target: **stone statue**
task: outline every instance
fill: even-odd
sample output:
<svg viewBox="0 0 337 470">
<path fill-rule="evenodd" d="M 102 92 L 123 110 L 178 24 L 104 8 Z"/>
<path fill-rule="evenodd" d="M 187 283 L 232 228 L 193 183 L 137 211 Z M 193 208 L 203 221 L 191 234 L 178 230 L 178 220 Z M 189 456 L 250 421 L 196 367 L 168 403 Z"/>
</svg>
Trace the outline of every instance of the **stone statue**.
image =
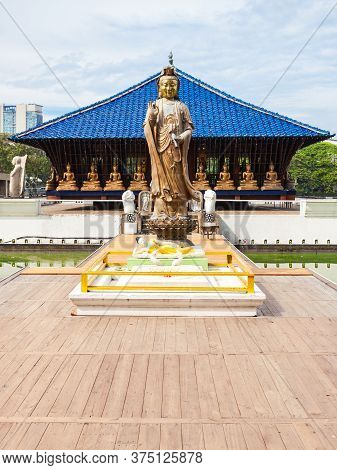
<svg viewBox="0 0 337 470">
<path fill-rule="evenodd" d="M 122 195 L 123 208 L 124 214 L 134 214 L 135 210 L 135 205 L 134 200 L 135 202 L 135 197 L 134 193 L 130 190 L 126 190 Z"/>
<path fill-rule="evenodd" d="M 138 196 L 138 209 L 139 213 L 144 214 L 149 214 L 151 211 L 151 193 L 148 191 L 141 191 Z"/>
<path fill-rule="evenodd" d="M 277 173 L 274 169 L 275 168 L 273 163 L 270 163 L 269 167 L 269 171 L 267 171 L 263 186 L 262 185 L 261 190 L 282 190 L 284 189 L 281 183 L 281 180 L 277 179 L 278 178 L 278 174 Z"/>
<path fill-rule="evenodd" d="M 206 172 L 204 170 L 204 164 L 200 162 L 198 170 L 196 173 L 196 179 L 193 183 L 193 187 L 197 190 L 203 190 L 205 191 L 211 189 L 208 181 Z"/>
<path fill-rule="evenodd" d="M 58 180 L 59 180 L 56 169 L 53 165 L 51 168 L 51 174 L 49 179 L 47 180 L 46 185 L 46 191 L 56 190 L 56 188 L 58 184 Z"/>
<path fill-rule="evenodd" d="M 132 191 L 137 191 L 135 190 L 144 191 L 150 190 L 149 189 L 141 163 L 137 163 L 137 170 L 134 174 L 133 179 L 130 184 L 129 189 Z"/>
<path fill-rule="evenodd" d="M 247 163 L 246 167 L 246 171 L 243 173 L 241 183 L 240 181 L 240 185 L 237 190 L 258 190 L 257 182 L 254 178 L 254 174 L 251 170 L 251 165 Z"/>
<path fill-rule="evenodd" d="M 120 172 L 118 172 L 118 170 L 117 165 L 113 165 L 112 172 L 110 173 L 109 180 L 106 181 L 106 184 L 104 188 L 104 191 L 123 190 L 125 189 L 123 183 Z"/>
<path fill-rule="evenodd" d="M 10 174 L 9 196 L 14 198 L 23 196 L 24 191 L 25 173 L 25 167 L 26 163 L 27 155 L 23 156 L 24 157 L 16 156 L 13 158 L 12 163 L 14 167 Z"/>
<path fill-rule="evenodd" d="M 214 189 L 217 190 L 234 190 L 236 189 L 234 183 L 228 170 L 228 166 L 229 165 L 225 164 L 223 166 L 223 170 L 221 171 L 219 175 L 219 179 Z"/>
<path fill-rule="evenodd" d="M 78 191 L 79 189 L 76 182 L 74 174 L 71 170 L 71 166 L 69 162 L 68 162 L 66 166 L 66 171 L 64 172 L 62 180 L 60 180 L 58 185 L 56 189 L 58 191 Z"/>
<path fill-rule="evenodd" d="M 187 106 L 178 99 L 179 79 L 172 64 L 164 68 L 157 82 L 159 97 L 156 101 L 149 103 L 144 124 L 144 130 L 150 154 L 152 175 L 151 191 L 154 202 L 154 212 L 151 219 L 166 219 L 187 218 L 187 202 L 193 198 L 196 198 L 194 189 L 189 179 L 188 174 L 187 156 L 193 128 L 193 124 Z"/>
<path fill-rule="evenodd" d="M 102 189 L 99 179 L 99 174 L 98 176 L 97 168 L 94 162 L 92 162 L 90 166 L 90 171 L 87 176 L 87 180 L 83 182 L 83 184 L 81 188 L 81 191 L 101 191 Z"/>
<path fill-rule="evenodd" d="M 216 192 L 212 190 L 207 190 L 204 194 L 204 201 L 205 201 L 204 205 L 204 209 L 207 214 L 213 213 L 215 212 L 216 196 Z"/>
<path fill-rule="evenodd" d="M 193 199 L 189 201 L 189 207 L 192 212 L 199 212 L 203 210 L 203 196 L 202 192 L 198 191 L 196 191 L 195 194 L 198 198 L 199 199 Z"/>
</svg>

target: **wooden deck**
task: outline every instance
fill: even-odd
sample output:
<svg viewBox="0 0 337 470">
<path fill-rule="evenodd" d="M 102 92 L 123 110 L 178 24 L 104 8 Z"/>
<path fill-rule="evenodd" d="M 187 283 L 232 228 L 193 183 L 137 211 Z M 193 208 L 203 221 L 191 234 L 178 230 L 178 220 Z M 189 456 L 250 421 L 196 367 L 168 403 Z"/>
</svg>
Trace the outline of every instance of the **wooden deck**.
<svg viewBox="0 0 337 470">
<path fill-rule="evenodd" d="M 337 449 L 337 291 L 313 276 L 260 276 L 256 281 L 268 296 L 259 318 L 156 318 L 74 317 L 70 315 L 72 307 L 66 296 L 79 280 L 78 275 L 19 275 L 0 288 L 0 449 L 25 449 L 248 449 Z"/>
</svg>

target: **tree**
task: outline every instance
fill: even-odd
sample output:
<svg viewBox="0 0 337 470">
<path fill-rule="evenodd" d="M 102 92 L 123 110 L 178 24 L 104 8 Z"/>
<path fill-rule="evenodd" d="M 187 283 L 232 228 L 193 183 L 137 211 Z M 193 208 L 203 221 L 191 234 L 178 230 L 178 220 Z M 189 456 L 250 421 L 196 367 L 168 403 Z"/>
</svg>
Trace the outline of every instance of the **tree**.
<svg viewBox="0 0 337 470">
<path fill-rule="evenodd" d="M 297 182 L 296 190 L 298 195 L 307 196 L 332 196 L 337 194 L 337 145 L 326 142 L 322 142 L 307 147 L 297 151 L 291 163 L 289 170 L 291 175 Z"/>
<path fill-rule="evenodd" d="M 0 172 L 8 173 L 13 169 L 12 160 L 15 156 L 22 156 L 27 154 L 28 156 L 26 164 L 26 173 L 27 177 L 32 184 L 36 184 L 41 179 L 41 185 L 44 185 L 49 176 L 50 172 L 51 164 L 43 151 L 30 146 L 16 143 L 9 141 L 5 134 L 0 134 Z"/>
</svg>

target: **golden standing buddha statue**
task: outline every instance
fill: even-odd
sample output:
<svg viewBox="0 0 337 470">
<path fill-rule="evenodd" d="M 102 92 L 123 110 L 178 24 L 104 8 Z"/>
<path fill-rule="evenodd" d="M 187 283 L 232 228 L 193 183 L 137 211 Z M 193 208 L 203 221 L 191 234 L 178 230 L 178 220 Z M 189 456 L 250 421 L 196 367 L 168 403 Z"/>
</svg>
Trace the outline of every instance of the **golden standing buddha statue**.
<svg viewBox="0 0 337 470">
<path fill-rule="evenodd" d="M 228 170 L 228 166 L 229 165 L 225 164 L 223 166 L 223 170 L 221 171 L 219 175 L 219 179 L 214 189 L 215 190 L 234 190 L 236 189 L 234 183 Z"/>
<path fill-rule="evenodd" d="M 118 170 L 117 165 L 113 165 L 112 172 L 110 173 L 109 180 L 106 181 L 106 184 L 104 188 L 104 191 L 110 191 L 119 190 L 124 191 L 124 187 L 120 172 L 118 172 Z"/>
<path fill-rule="evenodd" d="M 254 174 L 251 170 L 251 165 L 247 163 L 246 167 L 246 171 L 243 173 L 241 182 L 240 183 L 240 187 L 239 185 L 238 190 L 259 190 L 257 183 L 257 180 L 254 179 Z"/>
<path fill-rule="evenodd" d="M 137 170 L 134 174 L 133 180 L 132 180 L 128 189 L 132 191 L 148 191 L 149 189 L 142 166 L 139 162 L 137 166 Z"/>
<path fill-rule="evenodd" d="M 90 171 L 87 176 L 87 180 L 84 181 L 82 187 L 81 186 L 81 191 L 101 191 L 103 187 L 101 187 L 97 170 L 95 163 L 92 162 L 90 167 Z"/>
<path fill-rule="evenodd" d="M 204 167 L 203 163 L 200 163 L 199 166 L 198 171 L 197 171 L 195 176 L 196 180 L 194 181 L 193 182 L 193 188 L 200 191 L 201 190 L 205 191 L 211 189 L 208 181 L 206 172 L 204 171 Z"/>
<path fill-rule="evenodd" d="M 170 65 L 164 68 L 157 82 L 159 96 L 157 100 L 149 103 L 144 124 L 144 131 L 148 146 L 151 160 L 151 191 L 154 207 L 151 219 L 156 220 L 169 219 L 167 225 L 172 227 L 174 223 L 171 219 L 178 220 L 187 217 L 187 204 L 189 200 L 196 198 L 194 189 L 189 179 L 187 156 L 193 128 L 193 124 L 187 106 L 179 100 L 178 93 L 180 81 L 173 65 L 173 58 L 170 54 Z"/>
<path fill-rule="evenodd" d="M 71 166 L 69 162 L 68 162 L 66 166 L 66 172 L 64 172 L 62 180 L 59 181 L 56 190 L 59 191 L 78 191 L 79 189 L 76 182 L 74 174 L 71 170 Z"/>
<path fill-rule="evenodd" d="M 273 163 L 270 163 L 269 167 L 269 171 L 267 171 L 263 186 L 262 185 L 261 190 L 282 190 L 284 189 L 281 183 L 281 180 L 278 179 L 278 175 L 276 171 Z"/>
<path fill-rule="evenodd" d="M 46 191 L 49 191 L 54 190 L 57 188 L 59 179 L 57 173 L 57 172 L 54 166 L 52 166 L 51 169 L 51 174 L 49 179 L 47 180 L 46 185 Z"/>
</svg>

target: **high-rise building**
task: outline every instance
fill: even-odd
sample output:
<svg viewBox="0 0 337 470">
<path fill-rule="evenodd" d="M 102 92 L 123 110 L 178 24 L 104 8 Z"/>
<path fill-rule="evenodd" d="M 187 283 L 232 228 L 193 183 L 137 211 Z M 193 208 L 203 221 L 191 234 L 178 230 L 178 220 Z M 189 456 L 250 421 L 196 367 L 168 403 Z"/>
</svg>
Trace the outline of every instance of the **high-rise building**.
<svg viewBox="0 0 337 470">
<path fill-rule="evenodd" d="M 0 133 L 14 134 L 25 131 L 43 123 L 42 106 L 34 104 L 22 104 L 12 105 L 0 104 Z"/>
</svg>

